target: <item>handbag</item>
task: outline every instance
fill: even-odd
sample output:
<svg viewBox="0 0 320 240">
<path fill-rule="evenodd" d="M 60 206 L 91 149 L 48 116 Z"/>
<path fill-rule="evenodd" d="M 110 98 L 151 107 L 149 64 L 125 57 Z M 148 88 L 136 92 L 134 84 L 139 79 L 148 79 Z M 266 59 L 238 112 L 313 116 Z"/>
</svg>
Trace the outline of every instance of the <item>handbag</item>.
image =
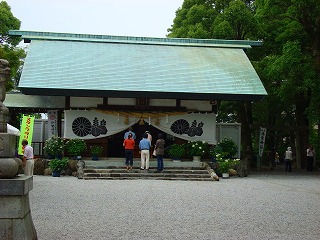
<svg viewBox="0 0 320 240">
<path fill-rule="evenodd" d="M 156 156 L 156 149 L 154 149 L 152 155 L 155 156 Z"/>
</svg>

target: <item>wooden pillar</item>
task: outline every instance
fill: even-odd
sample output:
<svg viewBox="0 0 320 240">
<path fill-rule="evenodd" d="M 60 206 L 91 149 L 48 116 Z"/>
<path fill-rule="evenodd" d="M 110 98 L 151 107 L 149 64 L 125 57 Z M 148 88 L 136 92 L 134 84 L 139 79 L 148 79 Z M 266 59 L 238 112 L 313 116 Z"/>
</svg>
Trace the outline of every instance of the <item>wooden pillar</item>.
<svg viewBox="0 0 320 240">
<path fill-rule="evenodd" d="M 58 127 L 57 125 L 58 131 L 58 136 L 61 137 L 62 135 L 62 110 L 58 110 L 58 121 L 57 123 Z"/>
</svg>

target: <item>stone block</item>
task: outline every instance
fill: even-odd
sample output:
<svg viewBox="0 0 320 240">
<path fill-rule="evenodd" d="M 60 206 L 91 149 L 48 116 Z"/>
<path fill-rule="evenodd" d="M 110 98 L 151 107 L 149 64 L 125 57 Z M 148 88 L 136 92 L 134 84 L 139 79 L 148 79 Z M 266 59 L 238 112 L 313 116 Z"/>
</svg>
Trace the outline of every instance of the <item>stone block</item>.
<svg viewBox="0 0 320 240">
<path fill-rule="evenodd" d="M 36 230 L 33 223 L 31 213 L 30 211 L 23 219 L 16 219 L 16 220 L 12 222 L 12 228 L 14 229 L 13 234 L 13 239 L 19 240 L 22 239 L 26 239 L 35 240 L 37 239 L 37 235 Z"/>
<path fill-rule="evenodd" d="M 0 202 L 0 219 L 7 219 L 24 218 L 26 214 L 30 211 L 29 200 L 29 195 L 27 194 L 28 195 L 18 196 L 0 196 L 1 201 Z"/>
<path fill-rule="evenodd" d="M 11 134 L 5 133 L 0 133 L 0 157 L 6 157 L 11 158 L 15 157 L 16 143 L 16 136 Z"/>
<path fill-rule="evenodd" d="M 21 195 L 25 195 L 26 194 L 33 189 L 33 176 L 31 176 L 19 175 L 18 177 L 11 179 L 0 179 L 0 197 L 3 196 Z"/>
<path fill-rule="evenodd" d="M 0 239 L 17 240 L 26 239 L 31 240 L 35 240 L 37 239 L 37 235 L 32 219 L 30 211 L 24 218 L 18 219 L 0 219 Z"/>
<path fill-rule="evenodd" d="M 28 176 L 23 175 L 17 177 L 13 179 L 0 179 L 0 239 L 16 240 L 25 239 L 36 240 L 37 236 L 35 228 L 32 220 L 30 208 L 29 196 L 29 192 L 33 187 L 33 176 Z"/>
<path fill-rule="evenodd" d="M 9 240 L 13 239 L 13 232 L 12 219 L 0 219 L 0 239 L 11 239 Z"/>
</svg>

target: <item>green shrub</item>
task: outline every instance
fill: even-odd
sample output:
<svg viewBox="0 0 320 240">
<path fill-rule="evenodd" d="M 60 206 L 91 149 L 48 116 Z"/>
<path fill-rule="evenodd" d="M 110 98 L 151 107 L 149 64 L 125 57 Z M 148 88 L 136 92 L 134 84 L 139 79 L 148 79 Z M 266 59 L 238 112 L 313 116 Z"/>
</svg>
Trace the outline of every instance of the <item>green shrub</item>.
<svg viewBox="0 0 320 240">
<path fill-rule="evenodd" d="M 216 158 L 218 153 L 220 156 L 222 158 L 232 158 L 238 151 L 238 147 L 234 141 L 230 138 L 225 138 L 215 146 L 211 148 L 210 149 L 210 155 Z"/>
<path fill-rule="evenodd" d="M 81 139 L 69 139 L 71 140 L 67 141 L 66 146 L 67 152 L 72 156 L 80 156 L 85 150 L 86 152 L 87 147 L 85 141 Z"/>
<path fill-rule="evenodd" d="M 90 147 L 90 151 L 92 156 L 99 156 L 101 155 L 103 151 L 103 147 L 98 145 L 94 145 Z"/>
<path fill-rule="evenodd" d="M 186 151 L 185 150 L 185 146 L 182 144 L 173 144 L 168 147 L 168 155 L 172 158 L 180 159 L 183 155 L 184 156 Z"/>
<path fill-rule="evenodd" d="M 53 171 L 61 171 L 65 169 L 66 169 L 66 168 L 68 164 L 68 160 L 69 162 L 68 158 L 65 158 L 61 159 L 54 159 L 50 160 L 48 164 L 49 168 Z"/>
</svg>

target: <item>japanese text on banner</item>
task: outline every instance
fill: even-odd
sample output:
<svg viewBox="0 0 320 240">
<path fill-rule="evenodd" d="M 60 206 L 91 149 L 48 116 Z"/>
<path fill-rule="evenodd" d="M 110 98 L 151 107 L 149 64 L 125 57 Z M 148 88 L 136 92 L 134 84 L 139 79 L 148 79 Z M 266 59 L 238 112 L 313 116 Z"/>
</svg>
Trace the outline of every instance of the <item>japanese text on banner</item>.
<svg viewBox="0 0 320 240">
<path fill-rule="evenodd" d="M 52 137 L 53 136 L 57 136 L 58 134 L 57 128 L 58 116 L 57 118 L 58 114 L 58 111 L 56 110 L 51 110 L 47 112 L 48 116 L 48 138 Z"/>
<path fill-rule="evenodd" d="M 18 149 L 18 153 L 19 155 L 23 155 L 23 151 L 22 140 L 24 139 L 28 140 L 28 145 L 31 145 L 33 134 L 34 120 L 34 116 L 28 116 L 24 115 L 22 119 L 20 131 L 21 133 L 19 141 Z"/>
<path fill-rule="evenodd" d="M 266 133 L 267 129 L 266 128 L 262 128 L 261 126 L 260 130 L 259 145 L 259 156 L 262 157 L 264 146 L 266 137 Z"/>
</svg>

